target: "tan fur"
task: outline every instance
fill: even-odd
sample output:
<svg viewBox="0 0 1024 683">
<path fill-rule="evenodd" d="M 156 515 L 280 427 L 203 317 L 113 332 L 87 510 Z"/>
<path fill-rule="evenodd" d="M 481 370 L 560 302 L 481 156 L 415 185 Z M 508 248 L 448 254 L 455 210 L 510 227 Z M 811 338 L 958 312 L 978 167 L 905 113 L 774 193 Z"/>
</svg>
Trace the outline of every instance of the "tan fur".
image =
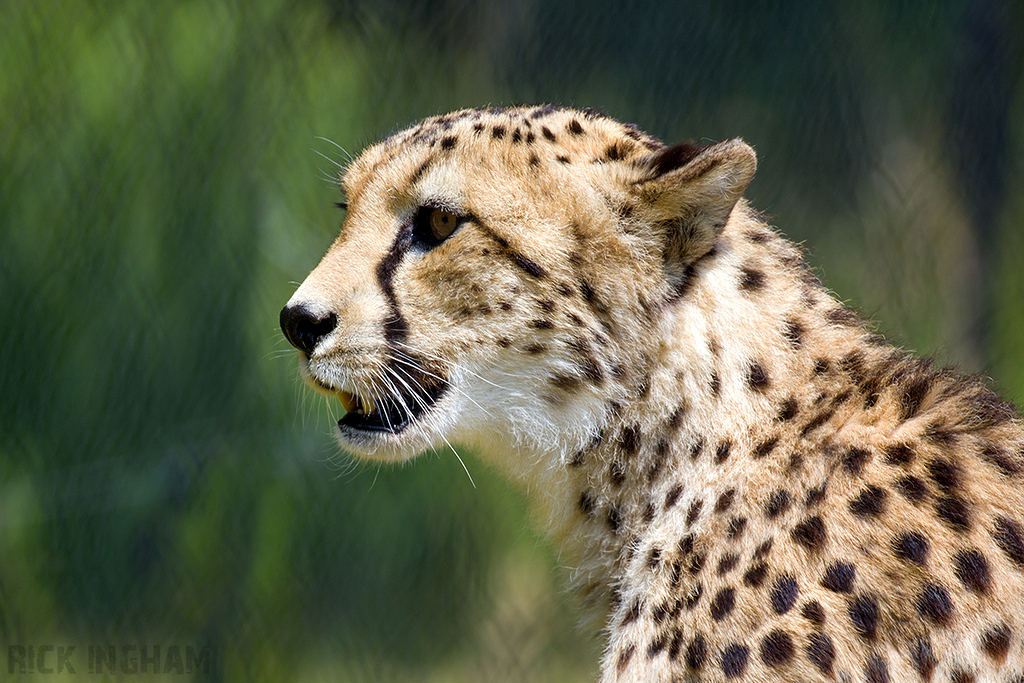
<svg viewBox="0 0 1024 683">
<path fill-rule="evenodd" d="M 755 169 L 753 150 L 738 139 L 704 148 L 672 147 L 598 113 L 543 107 L 464 111 L 430 119 L 367 150 L 343 176 L 349 212 L 342 234 L 281 313 L 287 336 L 302 349 L 303 373 L 319 391 L 392 402 L 385 421 L 426 408 L 395 431 L 338 425 L 342 447 L 364 457 L 398 461 L 450 442 L 469 446 L 527 488 L 581 598 L 607 629 L 602 681 L 746 680 L 751 681 L 1024 681 L 1024 434 L 1019 414 L 977 380 L 938 370 L 891 347 L 826 292 L 804 266 L 799 250 L 772 230 L 740 198 Z M 457 231 L 436 245 L 411 241 L 422 206 L 440 208 L 463 218 Z"/>
</svg>

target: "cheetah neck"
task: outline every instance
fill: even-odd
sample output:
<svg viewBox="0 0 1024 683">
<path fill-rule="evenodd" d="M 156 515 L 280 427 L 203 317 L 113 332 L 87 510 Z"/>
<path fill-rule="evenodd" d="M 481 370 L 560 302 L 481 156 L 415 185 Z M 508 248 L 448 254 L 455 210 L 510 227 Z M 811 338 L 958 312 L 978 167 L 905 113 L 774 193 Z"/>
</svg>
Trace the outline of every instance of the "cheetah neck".
<svg viewBox="0 0 1024 683">
<path fill-rule="evenodd" d="M 712 254 L 697 264 L 685 295 L 665 308 L 658 323 L 627 342 L 644 351 L 632 354 L 634 368 L 616 388 L 619 398 L 580 410 L 564 423 L 542 431 L 566 435 L 556 446 L 535 444 L 521 437 L 489 456 L 525 485 L 540 520 L 569 566 L 571 584 L 596 614 L 606 614 L 614 603 L 615 591 L 645 529 L 667 509 L 685 505 L 691 492 L 754 491 L 766 485 L 758 479 L 777 476 L 776 472 L 759 473 L 751 464 L 780 443 L 780 429 L 816 398 L 789 392 L 816 371 L 806 363 L 808 347 L 826 349 L 829 358 L 862 344 L 866 334 L 855 317 L 829 296 L 802 264 L 800 253 L 743 209 L 735 212 Z M 833 415 L 821 426 L 822 438 L 840 428 L 841 416 Z"/>
</svg>

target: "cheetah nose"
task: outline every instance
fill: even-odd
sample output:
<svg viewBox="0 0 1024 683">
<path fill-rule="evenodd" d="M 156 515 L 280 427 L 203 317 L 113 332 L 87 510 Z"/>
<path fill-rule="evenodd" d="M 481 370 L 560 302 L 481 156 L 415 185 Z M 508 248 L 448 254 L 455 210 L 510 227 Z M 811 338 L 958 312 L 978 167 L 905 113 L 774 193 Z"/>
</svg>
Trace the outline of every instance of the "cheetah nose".
<svg viewBox="0 0 1024 683">
<path fill-rule="evenodd" d="M 288 305 L 282 309 L 280 316 L 280 326 L 287 340 L 294 346 L 307 354 L 311 355 L 318 343 L 337 326 L 337 316 L 332 312 L 321 313 L 315 312 L 304 304 Z"/>
</svg>

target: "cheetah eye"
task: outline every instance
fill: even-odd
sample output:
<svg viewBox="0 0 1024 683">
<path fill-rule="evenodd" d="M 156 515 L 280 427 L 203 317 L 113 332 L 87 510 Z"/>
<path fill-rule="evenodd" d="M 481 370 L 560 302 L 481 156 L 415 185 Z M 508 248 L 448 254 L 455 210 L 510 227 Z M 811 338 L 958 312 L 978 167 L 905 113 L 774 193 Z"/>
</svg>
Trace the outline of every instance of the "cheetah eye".
<svg viewBox="0 0 1024 683">
<path fill-rule="evenodd" d="M 419 209 L 413 221 L 413 227 L 414 239 L 422 248 L 427 249 L 433 248 L 452 235 L 459 226 L 466 219 L 449 210 L 426 206 Z"/>
<path fill-rule="evenodd" d="M 457 226 L 458 222 L 458 218 L 452 213 L 439 209 L 434 209 L 430 211 L 429 220 L 429 226 L 432 234 L 437 241 L 442 241 L 451 235 Z"/>
</svg>

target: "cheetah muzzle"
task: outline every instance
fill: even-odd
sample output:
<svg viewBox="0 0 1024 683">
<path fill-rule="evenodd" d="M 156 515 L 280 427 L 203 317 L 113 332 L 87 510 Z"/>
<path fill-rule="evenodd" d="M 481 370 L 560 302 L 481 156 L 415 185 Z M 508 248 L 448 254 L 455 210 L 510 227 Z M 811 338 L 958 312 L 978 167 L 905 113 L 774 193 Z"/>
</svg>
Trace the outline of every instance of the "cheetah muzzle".
<svg viewBox="0 0 1024 683">
<path fill-rule="evenodd" d="M 299 352 L 303 378 L 346 409 L 336 431 L 341 447 L 358 456 L 398 462 L 449 444 L 469 447 L 526 489 L 569 574 L 570 585 L 607 634 L 601 681 L 1024 681 L 1024 429 L 1019 412 L 978 379 L 943 370 L 893 347 L 827 291 L 803 262 L 803 256 L 741 198 L 757 167 L 753 150 L 742 141 L 668 146 L 634 127 L 595 112 L 543 106 L 462 111 L 426 120 L 366 150 L 343 173 L 346 215 L 342 232 L 281 313 L 281 328 Z"/>
</svg>

